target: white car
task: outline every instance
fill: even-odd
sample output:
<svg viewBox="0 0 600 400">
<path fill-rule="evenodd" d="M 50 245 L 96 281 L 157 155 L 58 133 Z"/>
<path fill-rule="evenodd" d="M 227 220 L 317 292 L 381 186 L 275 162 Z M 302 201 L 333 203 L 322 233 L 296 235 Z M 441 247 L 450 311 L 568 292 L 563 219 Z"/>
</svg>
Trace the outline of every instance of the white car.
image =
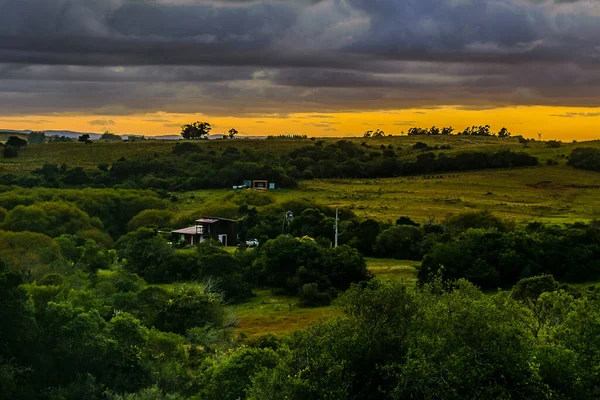
<svg viewBox="0 0 600 400">
<path fill-rule="evenodd" d="M 249 247 L 255 247 L 259 245 L 259 243 L 258 239 L 250 239 L 246 241 L 246 245 Z"/>
</svg>

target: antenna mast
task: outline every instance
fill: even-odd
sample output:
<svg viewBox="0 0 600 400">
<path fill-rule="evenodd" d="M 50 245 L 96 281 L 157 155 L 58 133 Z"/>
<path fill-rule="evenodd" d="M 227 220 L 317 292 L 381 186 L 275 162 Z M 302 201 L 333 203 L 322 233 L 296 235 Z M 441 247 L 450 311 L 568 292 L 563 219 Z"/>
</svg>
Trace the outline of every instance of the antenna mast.
<svg viewBox="0 0 600 400">
<path fill-rule="evenodd" d="M 334 247 L 338 247 L 338 222 L 339 218 L 338 209 L 336 206 L 336 211 L 335 228 L 335 234 Z"/>
</svg>

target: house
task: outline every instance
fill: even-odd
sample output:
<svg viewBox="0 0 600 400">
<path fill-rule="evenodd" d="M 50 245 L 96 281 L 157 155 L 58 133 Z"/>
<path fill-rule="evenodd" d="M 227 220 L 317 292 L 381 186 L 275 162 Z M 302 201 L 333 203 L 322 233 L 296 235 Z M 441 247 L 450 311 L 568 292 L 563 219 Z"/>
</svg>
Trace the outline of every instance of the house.
<svg viewBox="0 0 600 400">
<path fill-rule="evenodd" d="M 246 189 L 253 189 L 259 191 L 273 190 L 276 189 L 276 182 L 270 182 L 267 180 L 244 180 L 242 185 L 237 186 L 233 186 L 233 190 Z"/>
<path fill-rule="evenodd" d="M 237 235 L 237 221 L 232 219 L 220 218 L 206 217 L 197 220 L 195 225 L 190 227 L 172 231 L 172 234 L 176 237 L 175 241 L 181 241 L 187 245 L 196 245 L 208 239 L 212 239 L 220 241 L 226 246 L 237 246 L 238 242 Z"/>
</svg>

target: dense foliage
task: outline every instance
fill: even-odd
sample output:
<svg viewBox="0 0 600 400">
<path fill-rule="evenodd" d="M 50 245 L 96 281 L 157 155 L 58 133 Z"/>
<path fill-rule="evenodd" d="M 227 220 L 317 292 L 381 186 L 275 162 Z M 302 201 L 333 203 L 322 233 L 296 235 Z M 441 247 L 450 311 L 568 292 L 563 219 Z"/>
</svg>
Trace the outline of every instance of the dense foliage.
<svg viewBox="0 0 600 400">
<path fill-rule="evenodd" d="M 259 374 L 249 392 L 251 399 L 348 399 L 387 398 L 460 399 L 469 398 L 540 399 L 557 398 L 572 399 L 595 398 L 600 394 L 597 365 L 599 361 L 600 305 L 595 297 L 580 297 L 563 291 L 552 290 L 535 297 L 535 309 L 505 293 L 485 295 L 463 280 L 450 287 L 441 287 L 438 282 L 413 292 L 401 284 L 386 284 L 375 281 L 361 287 L 356 286 L 347 292 L 339 302 L 344 316 L 331 319 L 294 336 L 279 351 L 282 356 L 278 365 Z"/>
<path fill-rule="evenodd" d="M 600 172 L 600 150 L 592 148 L 578 148 L 573 150 L 569 157 L 568 164 L 576 168 L 591 170 Z"/>
<path fill-rule="evenodd" d="M 94 229 L 105 232 L 115 239 L 127 231 L 127 225 L 130 220 L 142 211 L 149 209 L 162 209 L 166 208 L 166 202 L 158 197 L 155 192 L 145 191 L 102 189 L 81 189 L 59 190 L 37 188 L 35 189 L 19 189 L 0 191 L 0 210 L 5 210 L 0 221 L 0 229 L 6 229 L 16 231 L 29 231 L 42 233 L 51 236 L 57 236 L 63 233 L 77 233 L 78 231 Z"/>
<path fill-rule="evenodd" d="M 545 273 L 552 274 L 556 279 L 572 282 L 584 282 L 600 278 L 600 225 L 596 222 L 588 224 L 577 224 L 558 226 L 531 224 L 526 227 L 503 232 L 495 228 L 468 229 L 445 242 L 436 244 L 425 256 L 419 271 L 419 278 L 423 283 L 439 276 L 449 279 L 466 278 L 479 285 L 489 288 L 514 285 L 519 279 Z"/>
<path fill-rule="evenodd" d="M 196 342 L 185 339 L 181 334 L 198 330 L 218 333 L 223 326 L 224 315 L 219 296 L 199 287 L 184 286 L 170 290 L 142 287 L 146 284 L 138 277 L 122 272 L 103 273 L 89 280 L 73 271 L 67 276 L 52 274 L 32 284 L 23 284 L 21 274 L 7 271 L 0 263 L 0 312 L 3 322 L 0 326 L 0 392 L 3 399 L 59 399 L 76 398 L 97 399 L 118 398 L 117 393 L 135 392 L 158 383 L 162 389 L 190 395 L 196 392 L 192 378 L 184 368 L 201 362 L 206 353 L 195 351 Z M 183 346 L 186 342 L 192 344 L 192 348 Z"/>
<path fill-rule="evenodd" d="M 600 304 L 595 291 L 583 291 L 570 288 L 543 277 L 521 282 L 512 292 L 485 295 L 464 280 L 447 286 L 438 281 L 415 290 L 398 283 L 387 283 L 376 280 L 353 286 L 336 301 L 341 314 L 281 340 L 268 336 L 244 344 L 231 339 L 219 295 L 211 292 L 206 286 L 186 285 L 169 289 L 150 287 L 135 275 L 114 269 L 88 278 L 73 270 L 63 275 L 53 273 L 33 283 L 24 285 L 22 275 L 0 268 L 0 350 L 0 392 L 5 399 L 65 399 L 69 398 L 104 399 L 295 399 L 434 398 L 577 399 L 598 398 L 600 377 L 596 367 L 600 361 Z"/>
<path fill-rule="evenodd" d="M 346 289 L 350 284 L 370 278 L 364 259 L 356 250 L 346 246 L 335 248 L 323 247 L 309 237 L 298 239 L 291 236 L 280 236 L 267 242 L 256 250 L 248 251 L 242 248 L 233 254 L 224 250 L 219 242 L 207 241 L 201 244 L 194 250 L 176 250 L 171 246 L 153 230 L 143 228 L 123 236 L 117 244 L 118 256 L 124 260 L 126 270 L 139 275 L 150 282 L 173 282 L 185 280 L 211 281 L 230 302 L 238 302 L 251 296 L 250 286 L 269 287 L 294 295 L 304 294 L 308 306 L 316 302 L 327 305 L 339 290 Z"/>
<path fill-rule="evenodd" d="M 246 179 L 265 179 L 275 183 L 279 187 L 294 187 L 298 180 L 320 178 L 375 178 L 439 172 L 533 166 L 538 164 L 537 158 L 524 153 L 517 153 L 507 150 L 491 152 L 470 151 L 449 155 L 443 153 L 449 146 L 431 148 L 427 146 L 403 149 L 397 148 L 372 149 L 368 146 L 358 146 L 348 140 L 342 140 L 325 146 L 321 141 L 289 151 L 277 156 L 268 152 L 228 146 L 221 151 L 205 149 L 207 145 L 185 140 L 174 145 L 172 155 L 158 155 L 141 158 L 121 158 L 110 165 L 103 164 L 94 169 L 86 169 L 65 165 L 47 164 L 31 173 L 21 174 L 5 174 L 0 177 L 1 184 L 29 187 L 79 187 L 84 186 L 126 188 L 141 188 L 174 191 L 185 191 L 209 188 L 230 188 Z"/>
</svg>

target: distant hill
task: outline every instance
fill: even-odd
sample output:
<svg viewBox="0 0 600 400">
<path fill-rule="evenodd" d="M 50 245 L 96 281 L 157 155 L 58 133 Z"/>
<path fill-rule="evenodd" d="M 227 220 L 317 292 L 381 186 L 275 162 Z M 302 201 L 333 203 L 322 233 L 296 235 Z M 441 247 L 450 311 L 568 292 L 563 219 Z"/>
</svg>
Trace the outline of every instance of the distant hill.
<svg viewBox="0 0 600 400">
<path fill-rule="evenodd" d="M 81 135 L 85 134 L 89 135 L 91 140 L 95 140 L 99 139 L 101 135 L 99 134 L 87 132 L 81 132 L 66 130 L 45 130 L 46 136 L 50 137 L 53 136 L 63 136 L 68 137 L 72 139 L 78 139 Z"/>
<path fill-rule="evenodd" d="M 56 136 L 64 136 L 75 140 L 84 134 L 88 134 L 91 140 L 99 140 L 102 134 L 87 132 L 83 132 L 67 130 L 43 130 L 46 134 L 47 137 Z M 183 140 L 180 134 L 173 134 L 154 136 L 149 136 L 137 134 L 122 134 L 120 135 L 123 140 L 127 140 L 131 136 L 142 136 L 147 139 L 156 140 Z M 31 130 L 20 130 L 0 129 L 0 141 L 6 141 L 10 135 L 15 135 L 24 138 L 33 131 Z M 212 134 L 207 136 L 209 140 L 223 139 L 228 137 L 226 134 Z M 239 136 L 238 139 L 266 139 L 266 136 Z"/>
</svg>

